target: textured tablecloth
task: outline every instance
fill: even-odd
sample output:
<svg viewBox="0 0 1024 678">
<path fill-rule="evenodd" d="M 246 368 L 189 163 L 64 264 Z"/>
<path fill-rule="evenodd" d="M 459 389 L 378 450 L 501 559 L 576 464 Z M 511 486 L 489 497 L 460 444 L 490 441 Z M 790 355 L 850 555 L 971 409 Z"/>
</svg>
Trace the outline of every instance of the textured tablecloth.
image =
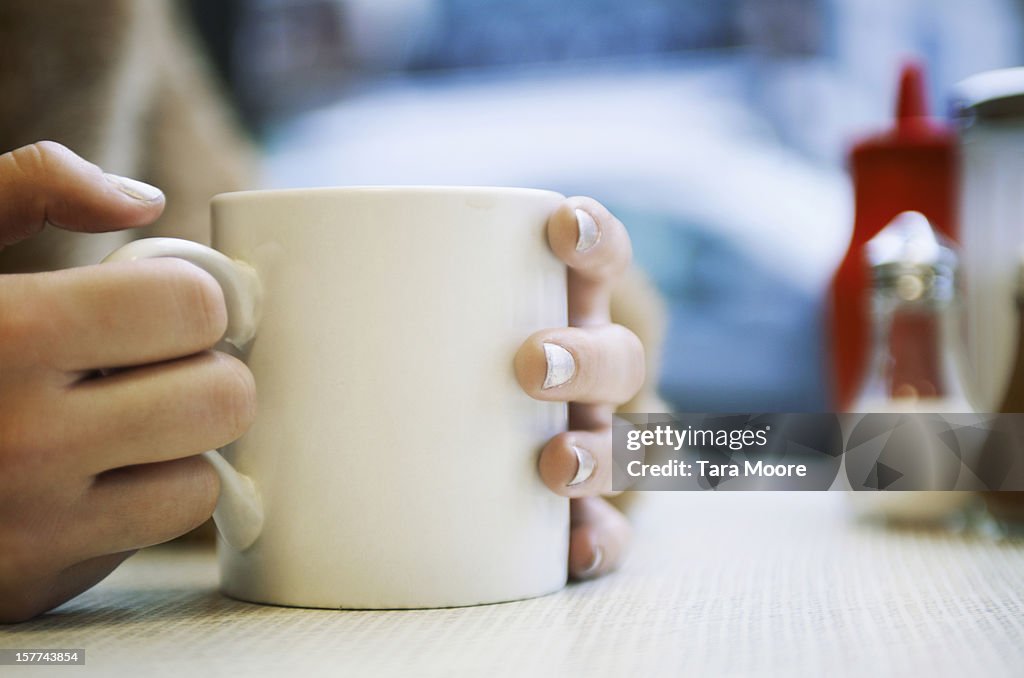
<svg viewBox="0 0 1024 678">
<path fill-rule="evenodd" d="M 0 675 L 206 676 L 223 675 L 441 676 L 840 675 L 931 675 L 1024 676 L 1024 543 L 958 534 L 893 531 L 850 522 L 841 493 L 650 493 L 636 506 L 636 545 L 628 562 L 618 574 L 535 600 L 471 608 L 390 612 L 302 610 L 251 605 L 226 599 L 216 592 L 217 575 L 214 554 L 197 548 L 161 547 L 136 555 L 98 587 L 38 620 L 0 629 L 0 648 L 86 648 L 85 667 L 0 667 Z"/>
</svg>

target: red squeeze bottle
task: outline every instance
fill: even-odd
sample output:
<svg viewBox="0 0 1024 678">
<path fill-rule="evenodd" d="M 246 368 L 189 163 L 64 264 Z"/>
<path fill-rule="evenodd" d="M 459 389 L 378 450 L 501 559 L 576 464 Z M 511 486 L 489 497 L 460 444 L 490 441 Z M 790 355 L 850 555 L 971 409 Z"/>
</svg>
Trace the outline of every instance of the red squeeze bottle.
<svg viewBox="0 0 1024 678">
<path fill-rule="evenodd" d="M 869 290 L 870 282 L 865 245 L 899 214 L 906 211 L 919 211 L 945 236 L 956 241 L 957 150 L 955 133 L 950 126 L 928 116 L 922 67 L 916 63 L 906 63 L 902 69 L 896 111 L 895 127 L 855 143 L 850 153 L 850 166 L 854 189 L 854 226 L 851 242 L 832 282 L 830 314 L 827 324 L 831 346 L 832 406 L 835 411 L 845 411 L 856 395 L 867 367 L 871 331 Z"/>
</svg>

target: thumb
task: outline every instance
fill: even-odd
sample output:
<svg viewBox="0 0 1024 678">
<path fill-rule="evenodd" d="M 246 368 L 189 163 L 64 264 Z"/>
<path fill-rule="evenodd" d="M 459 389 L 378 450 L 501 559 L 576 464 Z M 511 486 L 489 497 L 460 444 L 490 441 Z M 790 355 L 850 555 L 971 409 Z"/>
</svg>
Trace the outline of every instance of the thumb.
<svg viewBox="0 0 1024 678">
<path fill-rule="evenodd" d="M 94 232 L 112 231 L 145 225 L 156 219 L 164 209 L 164 195 L 159 189 L 135 180 L 104 173 L 99 167 L 86 161 L 62 145 L 49 141 L 41 141 L 0 155 L 0 248 L 37 234 L 48 223 L 67 230 Z"/>
</svg>

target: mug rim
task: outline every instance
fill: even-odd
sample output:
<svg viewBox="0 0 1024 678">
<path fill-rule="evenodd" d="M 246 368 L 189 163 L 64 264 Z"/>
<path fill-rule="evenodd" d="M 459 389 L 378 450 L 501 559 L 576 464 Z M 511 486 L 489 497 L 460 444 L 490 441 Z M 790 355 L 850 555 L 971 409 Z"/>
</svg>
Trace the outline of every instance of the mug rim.
<svg viewBox="0 0 1024 678">
<path fill-rule="evenodd" d="M 298 188 L 252 189 L 220 193 L 211 198 L 212 203 L 232 202 L 257 198 L 284 198 L 299 197 L 311 194 L 318 195 L 328 194 L 351 195 L 362 193 L 376 194 L 397 193 L 424 195 L 469 194 L 469 195 L 542 196 L 566 198 L 563 194 L 553 190 L 528 187 L 496 186 L 432 185 L 353 185 L 349 186 L 327 186 Z"/>
</svg>

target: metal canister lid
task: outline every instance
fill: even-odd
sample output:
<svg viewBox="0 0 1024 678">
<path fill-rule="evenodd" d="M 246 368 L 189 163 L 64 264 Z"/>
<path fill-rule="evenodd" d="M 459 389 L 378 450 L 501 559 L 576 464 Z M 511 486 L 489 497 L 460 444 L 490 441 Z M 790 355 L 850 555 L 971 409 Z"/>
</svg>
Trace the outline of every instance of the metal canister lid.
<svg viewBox="0 0 1024 678">
<path fill-rule="evenodd" d="M 951 101 L 952 116 L 964 126 L 980 120 L 1003 120 L 1024 117 L 1024 66 L 983 72 L 972 76 L 954 86 Z"/>
</svg>

